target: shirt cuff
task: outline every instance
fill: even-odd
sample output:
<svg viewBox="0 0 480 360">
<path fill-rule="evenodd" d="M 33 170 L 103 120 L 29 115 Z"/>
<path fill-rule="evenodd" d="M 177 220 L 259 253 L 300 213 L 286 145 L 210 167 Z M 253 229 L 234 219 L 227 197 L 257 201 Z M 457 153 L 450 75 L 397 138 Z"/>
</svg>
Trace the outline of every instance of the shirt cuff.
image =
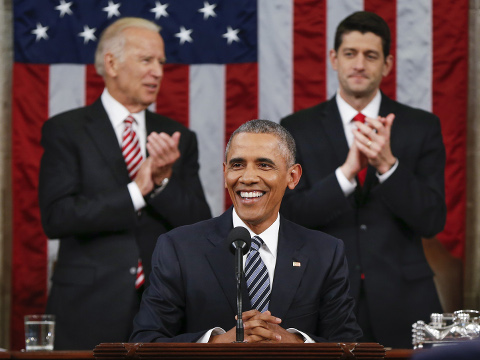
<svg viewBox="0 0 480 360">
<path fill-rule="evenodd" d="M 290 328 L 285 331 L 288 331 L 290 333 L 294 334 L 298 334 L 302 336 L 304 340 L 304 343 L 317 343 L 313 339 L 306 334 L 294 328 Z"/>
<path fill-rule="evenodd" d="M 223 329 L 219 327 L 214 327 L 216 328 L 211 329 L 208 331 L 201 337 L 197 340 L 197 343 L 208 343 L 209 341 L 211 336 L 220 335 L 225 333 L 227 332 Z"/>
<path fill-rule="evenodd" d="M 380 183 L 382 183 L 388 179 L 394 172 L 398 166 L 399 162 L 398 159 L 397 159 L 394 165 L 388 171 L 383 174 L 378 174 L 380 173 L 376 172 L 376 175 Z"/>
<path fill-rule="evenodd" d="M 340 168 L 336 168 L 335 174 L 338 182 L 345 196 L 348 196 L 354 192 L 357 184 L 356 180 L 349 181 L 343 173 Z"/>
<path fill-rule="evenodd" d="M 146 203 L 144 198 L 137 184 L 133 181 L 127 185 L 132 201 L 135 211 L 136 211 L 140 210 L 146 206 Z"/>
</svg>

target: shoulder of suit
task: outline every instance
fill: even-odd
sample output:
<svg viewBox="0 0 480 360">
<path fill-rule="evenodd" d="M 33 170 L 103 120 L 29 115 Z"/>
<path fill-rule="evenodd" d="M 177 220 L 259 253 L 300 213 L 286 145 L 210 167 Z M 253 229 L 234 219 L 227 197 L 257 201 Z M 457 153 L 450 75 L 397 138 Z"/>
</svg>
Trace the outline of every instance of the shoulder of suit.
<svg viewBox="0 0 480 360">
<path fill-rule="evenodd" d="M 146 118 L 150 119 L 156 122 L 158 122 L 159 126 L 163 127 L 172 131 L 189 132 L 194 132 L 179 122 L 173 119 L 163 115 L 146 110 Z"/>
<path fill-rule="evenodd" d="M 319 104 L 297 111 L 281 119 L 281 125 L 287 128 L 293 126 L 297 126 L 299 122 L 307 122 L 315 120 L 318 118 L 317 114 L 321 114 L 332 100 L 328 100 Z"/>
<path fill-rule="evenodd" d="M 180 226 L 173 229 L 165 234 L 176 241 L 197 241 L 212 232 L 216 227 L 216 222 L 218 218 L 210 218 L 212 219 L 203 220 L 192 224 Z"/>
<path fill-rule="evenodd" d="M 437 116 L 431 112 L 426 110 L 410 106 L 406 104 L 401 103 L 395 100 L 385 97 L 385 101 L 387 101 L 387 105 L 390 112 L 394 113 L 397 117 L 413 119 L 411 120 L 416 121 L 420 119 L 424 119 L 427 121 L 437 121 L 439 120 Z"/>
<path fill-rule="evenodd" d="M 333 236 L 318 230 L 310 229 L 302 226 L 298 224 L 286 219 L 282 215 L 281 222 L 281 226 L 285 226 L 288 227 L 290 231 L 296 233 L 294 234 L 299 234 L 299 237 L 307 241 L 314 242 L 320 242 L 323 244 L 327 244 L 329 243 L 336 246 L 341 240 Z"/>
</svg>

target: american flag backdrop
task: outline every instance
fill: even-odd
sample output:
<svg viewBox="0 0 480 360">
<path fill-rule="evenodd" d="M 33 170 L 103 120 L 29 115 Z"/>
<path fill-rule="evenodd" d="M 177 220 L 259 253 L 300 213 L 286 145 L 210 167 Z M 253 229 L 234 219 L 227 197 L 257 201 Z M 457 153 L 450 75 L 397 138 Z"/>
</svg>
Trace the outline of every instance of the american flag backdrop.
<svg viewBox="0 0 480 360">
<path fill-rule="evenodd" d="M 103 82 L 93 68 L 93 54 L 102 30 L 119 17 L 138 16 L 152 20 L 161 26 L 166 48 L 167 63 L 161 91 L 152 109 L 184 124 L 197 133 L 200 153 L 200 175 L 213 215 L 219 215 L 228 204 L 223 187 L 222 163 L 225 144 L 232 131 L 245 121 L 256 118 L 264 118 L 276 121 L 289 113 L 315 104 L 332 96 L 337 88 L 336 75 L 327 63 L 328 50 L 332 47 L 335 28 L 341 19 L 357 10 L 374 11 L 386 19 L 392 31 L 395 68 L 382 85 L 382 90 L 389 96 L 407 104 L 434 112 L 441 118 L 444 140 L 447 151 L 446 188 L 448 211 L 447 225 L 439 238 L 453 255 L 461 258 L 464 252 L 465 222 L 467 92 L 468 52 L 468 0 L 139 0 L 13 0 L 15 61 L 13 69 L 12 107 L 13 111 L 12 137 L 13 231 L 11 349 L 23 348 L 23 314 L 43 313 L 47 295 L 47 271 L 48 241 L 41 228 L 37 197 L 38 172 L 42 149 L 40 145 L 41 126 L 46 119 L 60 112 L 92 103 L 103 91 Z"/>
</svg>

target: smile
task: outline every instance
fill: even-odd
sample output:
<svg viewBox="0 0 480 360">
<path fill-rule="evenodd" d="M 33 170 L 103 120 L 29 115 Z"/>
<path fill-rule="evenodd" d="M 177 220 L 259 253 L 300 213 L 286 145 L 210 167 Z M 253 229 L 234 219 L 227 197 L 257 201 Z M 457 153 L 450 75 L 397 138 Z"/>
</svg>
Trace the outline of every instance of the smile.
<svg viewBox="0 0 480 360">
<path fill-rule="evenodd" d="M 239 193 L 241 198 L 258 198 L 264 195 L 265 194 L 264 192 L 256 191 L 249 191 L 251 192 L 244 191 L 240 191 Z"/>
</svg>

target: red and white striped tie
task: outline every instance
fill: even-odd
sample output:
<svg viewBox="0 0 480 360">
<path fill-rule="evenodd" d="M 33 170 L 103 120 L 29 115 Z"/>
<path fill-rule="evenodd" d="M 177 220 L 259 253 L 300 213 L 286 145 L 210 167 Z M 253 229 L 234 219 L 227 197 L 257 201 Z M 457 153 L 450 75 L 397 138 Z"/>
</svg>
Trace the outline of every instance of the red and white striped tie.
<svg viewBox="0 0 480 360">
<path fill-rule="evenodd" d="M 124 121 L 125 123 L 125 127 L 122 138 L 122 153 L 126 164 L 130 179 L 134 180 L 137 174 L 143 160 L 138 136 L 133 129 L 132 125 L 135 120 L 130 114 Z M 139 258 L 136 276 L 135 287 L 138 291 L 145 282 L 145 277 L 141 260 Z"/>
<path fill-rule="evenodd" d="M 131 180 L 134 180 L 137 173 L 143 160 L 143 158 L 140 146 L 139 139 L 136 133 L 133 129 L 132 125 L 135 120 L 130 114 L 124 121 L 125 123 L 125 128 L 123 133 L 122 142 L 122 153 L 126 163 L 128 172 Z"/>
<path fill-rule="evenodd" d="M 139 259 L 138 264 L 137 272 L 136 276 L 135 287 L 137 290 L 141 288 L 141 287 L 145 282 L 145 277 L 142 263 L 141 259 Z"/>
<path fill-rule="evenodd" d="M 360 185 L 361 186 L 363 186 L 366 176 L 367 171 L 367 167 L 366 167 L 362 169 L 361 169 L 359 173 L 357 175 Z M 363 123 L 365 123 L 365 118 L 367 117 L 363 114 L 359 112 L 352 120 L 353 121 L 357 121 Z"/>
</svg>

